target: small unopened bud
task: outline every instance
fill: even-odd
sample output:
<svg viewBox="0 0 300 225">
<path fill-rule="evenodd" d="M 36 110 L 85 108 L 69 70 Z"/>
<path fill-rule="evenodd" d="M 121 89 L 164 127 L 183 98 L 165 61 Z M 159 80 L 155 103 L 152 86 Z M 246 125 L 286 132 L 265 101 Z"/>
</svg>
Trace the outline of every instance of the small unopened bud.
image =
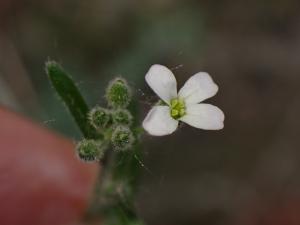
<svg viewBox="0 0 300 225">
<path fill-rule="evenodd" d="M 111 117 L 110 113 L 107 109 L 100 107 L 97 106 L 90 111 L 89 116 L 90 123 L 97 129 L 101 129 L 106 128 L 111 124 Z"/>
<path fill-rule="evenodd" d="M 128 110 L 124 109 L 118 109 L 120 110 L 116 110 L 112 112 L 112 116 L 114 124 L 125 125 L 130 126 L 132 123 L 132 116 L 130 112 Z"/>
<path fill-rule="evenodd" d="M 124 126 L 119 126 L 113 131 L 111 139 L 112 143 L 112 144 L 115 150 L 120 151 L 126 150 L 132 147 L 134 140 L 133 134 L 129 128 Z"/>
<path fill-rule="evenodd" d="M 106 91 L 106 97 L 108 104 L 114 108 L 125 108 L 128 106 L 131 99 L 131 92 L 130 88 L 125 80 L 121 78 L 116 78 L 110 83 Z"/>
<path fill-rule="evenodd" d="M 103 157 L 105 149 L 101 147 L 101 143 L 97 141 L 84 139 L 77 144 L 76 149 L 78 155 L 81 160 L 88 162 L 97 161 Z"/>
</svg>

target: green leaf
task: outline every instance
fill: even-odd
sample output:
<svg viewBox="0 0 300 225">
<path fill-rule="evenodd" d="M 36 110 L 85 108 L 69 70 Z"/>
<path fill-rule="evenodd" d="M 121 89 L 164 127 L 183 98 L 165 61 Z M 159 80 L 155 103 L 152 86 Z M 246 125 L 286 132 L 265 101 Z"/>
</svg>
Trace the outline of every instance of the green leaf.
<svg viewBox="0 0 300 225">
<path fill-rule="evenodd" d="M 79 91 L 73 80 L 70 77 L 63 69 L 59 64 L 54 61 L 48 61 L 46 64 L 46 71 L 48 75 L 50 81 L 56 91 L 66 105 L 76 122 L 79 127 L 85 138 L 97 138 L 97 133 L 94 127 L 91 126 L 88 119 L 89 108 Z"/>
</svg>

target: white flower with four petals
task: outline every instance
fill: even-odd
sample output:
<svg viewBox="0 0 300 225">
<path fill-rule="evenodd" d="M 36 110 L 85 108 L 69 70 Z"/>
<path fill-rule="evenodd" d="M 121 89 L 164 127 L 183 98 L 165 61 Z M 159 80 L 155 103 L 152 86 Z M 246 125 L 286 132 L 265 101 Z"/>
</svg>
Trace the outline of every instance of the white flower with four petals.
<svg viewBox="0 0 300 225">
<path fill-rule="evenodd" d="M 218 87 L 207 72 L 200 72 L 189 78 L 177 94 L 177 84 L 176 79 L 172 72 L 164 66 L 160 65 L 153 65 L 149 70 L 145 77 L 147 83 L 152 89 L 167 105 L 158 105 L 153 107 L 143 121 L 143 127 L 150 135 L 159 136 L 167 135 L 173 133 L 177 128 L 180 120 L 194 127 L 206 130 L 221 130 L 224 126 L 224 113 L 217 107 L 210 104 L 199 103 L 215 95 L 218 91 Z"/>
</svg>

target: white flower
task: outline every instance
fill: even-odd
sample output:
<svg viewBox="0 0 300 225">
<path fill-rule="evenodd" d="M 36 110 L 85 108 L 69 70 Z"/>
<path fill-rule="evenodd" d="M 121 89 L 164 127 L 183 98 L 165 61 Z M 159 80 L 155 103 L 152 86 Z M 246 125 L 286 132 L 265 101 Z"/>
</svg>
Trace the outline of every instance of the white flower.
<svg viewBox="0 0 300 225">
<path fill-rule="evenodd" d="M 194 127 L 207 130 L 221 130 L 224 126 L 224 113 L 217 107 L 209 104 L 199 103 L 215 95 L 218 91 L 218 86 L 213 81 L 209 74 L 204 72 L 200 72 L 190 77 L 177 94 L 177 84 L 176 79 L 171 71 L 163 65 L 153 65 L 149 70 L 145 77 L 147 83 L 153 90 L 167 105 L 162 105 L 154 106 L 143 121 L 143 128 L 150 134 L 156 136 L 161 136 L 173 133 L 177 128 L 180 120 Z"/>
</svg>

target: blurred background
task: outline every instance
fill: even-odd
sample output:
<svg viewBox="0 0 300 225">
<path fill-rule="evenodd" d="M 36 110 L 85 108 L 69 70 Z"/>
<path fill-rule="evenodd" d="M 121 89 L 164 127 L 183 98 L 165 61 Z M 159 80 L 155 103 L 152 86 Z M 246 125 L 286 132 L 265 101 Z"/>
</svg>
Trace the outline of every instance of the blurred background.
<svg viewBox="0 0 300 225">
<path fill-rule="evenodd" d="M 31 118 L 44 126 L 61 133 L 73 139 L 78 139 L 80 135 L 77 128 L 49 85 L 44 69 L 44 63 L 48 58 L 57 60 L 72 74 L 90 105 L 103 103 L 104 88 L 109 80 L 120 74 L 132 85 L 141 109 L 140 118 L 141 122 L 156 97 L 144 81 L 144 75 L 152 64 L 163 64 L 172 69 L 178 79 L 179 87 L 193 74 L 200 71 L 208 71 L 220 88 L 218 95 L 208 101 L 222 108 L 226 115 L 225 129 L 219 132 L 201 131 L 185 126 L 170 136 L 158 138 L 145 136 L 145 156 L 143 162 L 149 170 L 143 169 L 140 192 L 136 203 L 140 214 L 149 225 L 269 225 L 300 225 L 300 142 L 299 138 L 300 130 L 300 90 L 300 4 L 299 0 L 256 1 L 226 0 L 155 0 L 149 1 L 127 0 L 39 0 L 0 0 L 0 103 Z"/>
</svg>

